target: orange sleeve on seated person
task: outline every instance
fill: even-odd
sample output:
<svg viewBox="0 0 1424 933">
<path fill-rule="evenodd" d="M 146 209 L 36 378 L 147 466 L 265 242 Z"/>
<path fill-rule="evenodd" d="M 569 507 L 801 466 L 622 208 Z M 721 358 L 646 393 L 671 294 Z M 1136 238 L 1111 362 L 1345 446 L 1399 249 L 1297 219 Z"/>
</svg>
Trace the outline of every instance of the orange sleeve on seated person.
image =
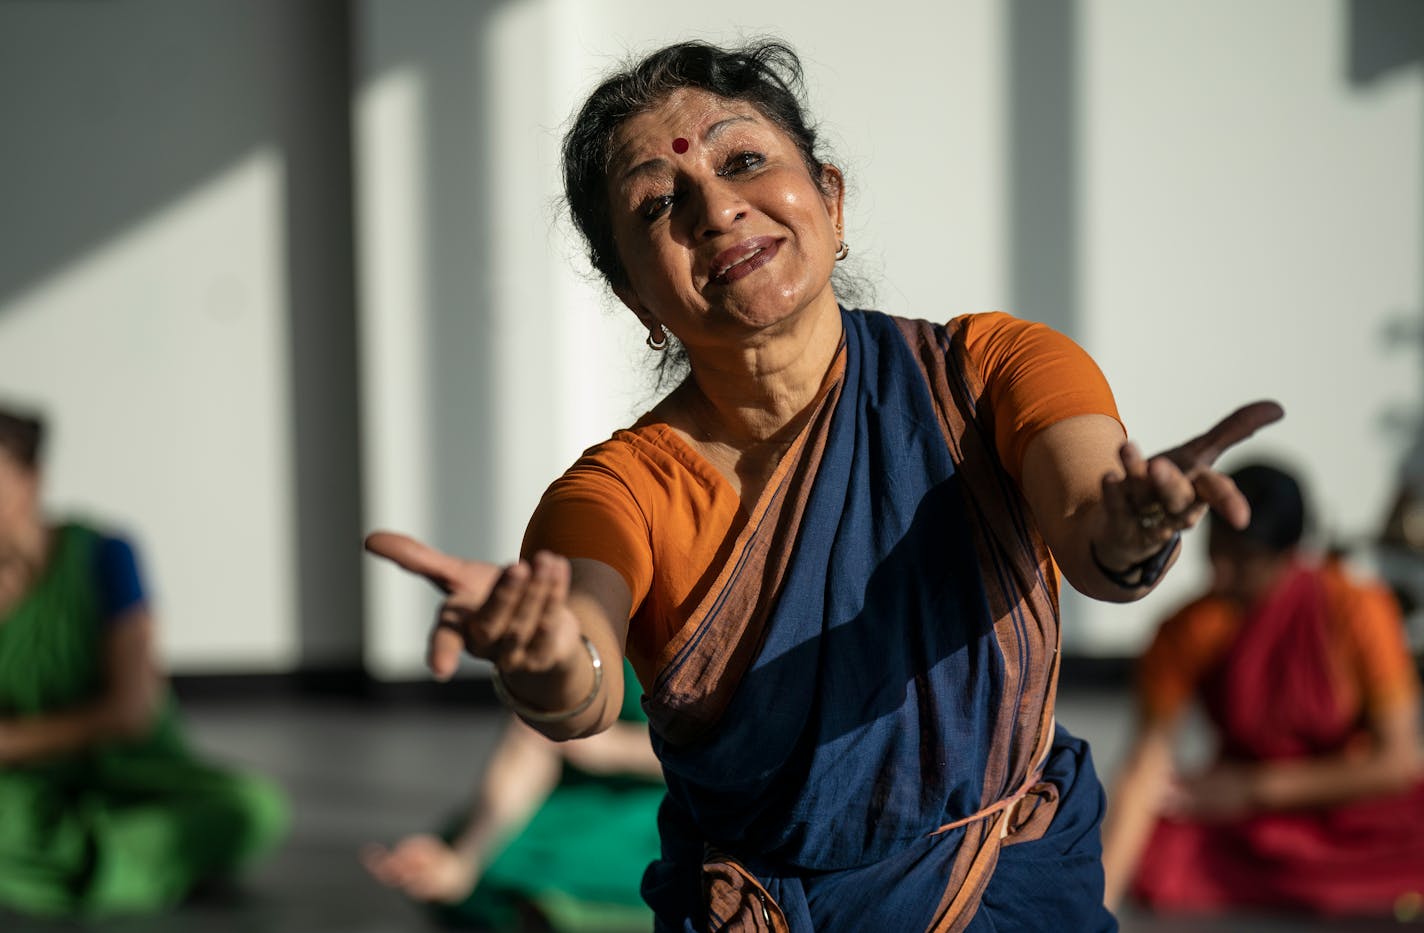
<svg viewBox="0 0 1424 933">
<path fill-rule="evenodd" d="M 1150 646 L 1140 659 L 1137 667 L 1136 690 L 1141 714 L 1146 721 L 1169 721 L 1181 712 L 1193 699 L 1204 677 L 1231 646 L 1241 621 L 1240 613 L 1223 600 L 1201 598 L 1189 604 L 1161 624 Z"/>
<path fill-rule="evenodd" d="M 1346 646 L 1366 710 L 1376 712 L 1419 701 L 1420 687 L 1418 672 L 1406 639 L 1400 611 L 1392 594 L 1378 582 L 1352 579 L 1341 564 L 1333 561 L 1326 565 L 1324 577 L 1332 616 L 1339 624 L 1335 632 L 1345 635 L 1350 644 Z"/>
</svg>

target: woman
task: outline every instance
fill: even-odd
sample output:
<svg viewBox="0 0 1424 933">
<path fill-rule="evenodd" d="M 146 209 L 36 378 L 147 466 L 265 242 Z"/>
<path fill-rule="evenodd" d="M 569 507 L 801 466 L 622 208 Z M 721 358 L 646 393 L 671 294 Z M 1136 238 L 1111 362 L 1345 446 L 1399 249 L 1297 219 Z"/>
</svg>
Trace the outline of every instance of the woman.
<svg viewBox="0 0 1424 933">
<path fill-rule="evenodd" d="M 1389 913 L 1402 898 L 1417 898 L 1424 886 L 1424 777 L 1421 771 L 1419 684 L 1396 606 L 1381 585 L 1356 580 L 1335 560 L 1315 560 L 1299 550 L 1306 514 L 1299 484 L 1286 472 L 1267 465 L 1250 465 L 1232 474 L 1251 507 L 1251 523 L 1240 532 L 1213 522 L 1209 539 L 1214 578 L 1212 590 L 1165 621 L 1141 663 L 1139 693 L 1140 727 L 1114 791 L 1104 842 L 1108 903 L 1116 903 L 1130 887 L 1145 903 L 1158 909 L 1208 911 L 1244 905 L 1333 913 Z M 1203 772 L 1178 782 L 1173 779 L 1173 742 L 1183 710 L 1199 697 L 1220 741 L 1220 758 Z"/>
<path fill-rule="evenodd" d="M 728 50 L 687 42 L 660 50 L 592 92 L 564 143 L 565 191 L 595 267 L 646 328 L 654 351 L 676 339 L 691 366 L 686 379 L 633 427 L 589 451 L 547 493 L 527 529 L 523 560 L 505 567 L 455 559 L 400 536 L 374 535 L 368 546 L 450 591 L 431 639 L 431 669 L 448 676 L 461 648 L 494 661 L 508 704 L 548 736 L 591 735 L 610 724 L 626 689 L 616 658 L 626 653 L 640 680 L 669 794 L 659 819 L 664 851 L 643 880 L 660 929 L 1038 929 L 1050 915 L 1058 929 L 1107 930 L 1097 838 L 1101 793 L 1083 744 L 1053 725 L 1058 633 L 1055 561 L 1077 588 L 1100 599 L 1131 600 L 1147 593 L 1176 555 L 1177 535 L 1213 506 L 1241 524 L 1246 505 L 1210 465 L 1219 451 L 1280 415 L 1271 403 L 1244 409 L 1197 440 L 1148 462 L 1125 440 L 1110 393 L 1093 363 L 1065 337 L 1001 314 L 960 317 L 943 326 L 841 309 L 831 281 L 834 263 L 845 255 L 842 172 L 820 158 L 797 96 L 800 63 L 778 43 Z"/>
<path fill-rule="evenodd" d="M 408 836 L 389 849 L 375 844 L 364 849 L 361 860 L 376 880 L 417 900 L 437 905 L 437 916 L 449 925 L 494 930 L 557 930 L 619 933 L 648 927 L 651 917 L 639 894 L 639 880 L 646 865 L 658 856 L 656 815 L 664 793 L 660 769 L 649 744 L 646 717 L 632 691 L 626 693 L 618 722 L 605 731 L 578 741 L 555 744 L 515 719 L 497 744 L 468 814 L 446 838 L 422 833 Z"/>
<path fill-rule="evenodd" d="M 156 911 L 177 904 L 200 882 L 229 876 L 275 845 L 285 826 L 284 798 L 267 781 L 214 768 L 197 759 L 184 742 L 166 686 L 153 658 L 154 625 L 131 547 L 124 541 L 79 524 L 48 525 L 39 509 L 41 423 L 0 409 L 0 908 L 39 914 L 91 915 Z"/>
</svg>

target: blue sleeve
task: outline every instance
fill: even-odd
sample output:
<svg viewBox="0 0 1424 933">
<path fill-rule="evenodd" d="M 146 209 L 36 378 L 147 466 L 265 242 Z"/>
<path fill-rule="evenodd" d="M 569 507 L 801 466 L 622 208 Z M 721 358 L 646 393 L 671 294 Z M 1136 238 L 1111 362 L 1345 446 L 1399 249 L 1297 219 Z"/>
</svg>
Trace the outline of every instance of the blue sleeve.
<svg viewBox="0 0 1424 933">
<path fill-rule="evenodd" d="M 111 624 L 124 614 L 144 603 L 146 599 L 134 550 L 126 540 L 114 537 L 101 539 L 96 555 L 96 573 L 98 585 L 100 615 L 105 625 Z"/>
</svg>

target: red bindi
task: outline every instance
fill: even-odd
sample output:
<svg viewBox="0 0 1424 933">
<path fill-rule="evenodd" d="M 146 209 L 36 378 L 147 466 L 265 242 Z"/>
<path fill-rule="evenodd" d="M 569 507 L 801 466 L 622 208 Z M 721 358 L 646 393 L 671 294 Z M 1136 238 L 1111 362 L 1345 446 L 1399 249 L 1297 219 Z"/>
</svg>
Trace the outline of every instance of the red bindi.
<svg viewBox="0 0 1424 933">
<path fill-rule="evenodd" d="M 673 151 L 678 154 L 684 154 L 689 148 L 689 142 L 686 138 L 678 137 L 673 140 L 672 145 Z"/>
</svg>

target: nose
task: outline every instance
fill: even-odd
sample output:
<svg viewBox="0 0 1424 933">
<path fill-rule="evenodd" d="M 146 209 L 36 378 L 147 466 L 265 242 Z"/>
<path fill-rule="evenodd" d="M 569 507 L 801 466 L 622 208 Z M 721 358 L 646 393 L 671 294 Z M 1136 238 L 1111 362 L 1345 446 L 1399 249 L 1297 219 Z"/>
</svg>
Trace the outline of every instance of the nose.
<svg viewBox="0 0 1424 933">
<path fill-rule="evenodd" d="M 733 184 L 717 175 L 705 180 L 695 188 L 696 199 L 693 235 L 698 240 L 711 239 L 729 230 L 747 215 L 747 205 Z"/>
</svg>

